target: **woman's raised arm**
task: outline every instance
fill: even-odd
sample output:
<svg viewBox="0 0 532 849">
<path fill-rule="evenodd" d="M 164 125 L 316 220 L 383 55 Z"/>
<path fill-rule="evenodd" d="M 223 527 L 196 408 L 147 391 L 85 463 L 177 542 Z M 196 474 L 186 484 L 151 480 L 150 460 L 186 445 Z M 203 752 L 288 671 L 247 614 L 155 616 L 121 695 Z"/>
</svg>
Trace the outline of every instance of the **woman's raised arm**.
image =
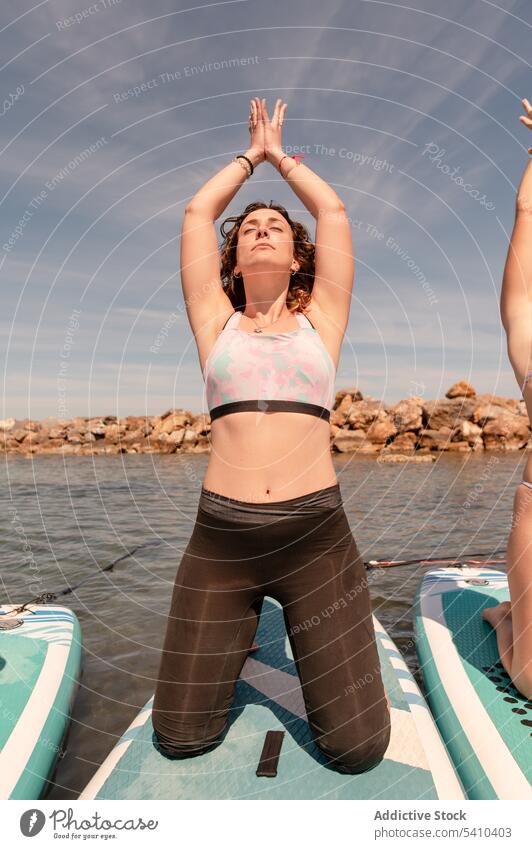
<svg viewBox="0 0 532 849">
<path fill-rule="evenodd" d="M 220 274 L 220 261 L 215 223 L 249 175 L 249 166 L 244 159 L 237 159 L 224 166 L 214 177 L 210 178 L 192 198 L 185 208 L 182 230 L 180 257 L 181 280 L 187 314 L 198 348 L 200 363 L 204 361 L 221 326 L 227 319 L 232 310 L 232 305 L 222 286 Z M 249 127 L 251 135 L 250 145 L 243 155 L 251 161 L 254 168 L 264 160 L 264 150 L 262 122 L 258 120 L 259 106 L 258 97 L 251 101 Z"/>
<path fill-rule="evenodd" d="M 501 295 L 501 317 L 507 336 L 508 355 L 520 387 L 528 372 L 532 370 L 532 160 L 530 160 L 523 173 L 517 193 L 515 213 L 515 220 L 504 271 Z M 527 114 L 519 119 L 532 130 L 532 107 L 527 99 L 523 99 L 523 104 Z"/>
<path fill-rule="evenodd" d="M 283 177 L 316 221 L 315 250 L 315 274 L 312 292 L 312 299 L 319 309 L 331 322 L 336 331 L 342 336 L 348 322 L 354 276 L 354 261 L 350 225 L 343 202 L 333 188 L 309 167 L 284 153 L 281 144 L 281 131 L 286 106 L 278 99 L 270 122 L 264 100 L 261 105 L 264 131 L 265 155 L 269 162 L 278 169 Z"/>
</svg>

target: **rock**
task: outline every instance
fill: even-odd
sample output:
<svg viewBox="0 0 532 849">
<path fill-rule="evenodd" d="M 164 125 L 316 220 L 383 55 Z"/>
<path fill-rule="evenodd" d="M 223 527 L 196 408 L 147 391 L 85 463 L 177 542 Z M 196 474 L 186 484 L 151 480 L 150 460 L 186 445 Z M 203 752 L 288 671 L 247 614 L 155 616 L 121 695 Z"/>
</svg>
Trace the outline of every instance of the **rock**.
<svg viewBox="0 0 532 849">
<path fill-rule="evenodd" d="M 354 429 L 367 429 L 375 421 L 382 421 L 387 419 L 387 406 L 381 402 L 366 399 L 352 403 L 348 410 L 346 415 L 350 426 Z"/>
<path fill-rule="evenodd" d="M 334 439 L 332 445 L 338 451 L 342 453 L 350 452 L 358 450 L 366 441 L 366 434 L 364 430 L 360 429 L 356 429 L 352 430 L 348 429 L 341 429 Z"/>
<path fill-rule="evenodd" d="M 10 435 L 6 435 L 4 432 L 0 432 L 0 444 L 3 451 L 7 453 L 12 452 L 18 451 L 19 447 L 19 442 Z"/>
<path fill-rule="evenodd" d="M 330 416 L 330 422 L 331 428 L 341 428 L 345 425 L 347 421 L 347 417 L 346 412 L 339 409 L 332 410 Z M 351 401 L 348 406 L 351 407 Z"/>
<path fill-rule="evenodd" d="M 484 404 L 479 406 L 474 410 L 473 417 L 473 422 L 480 426 L 482 428 L 490 421 L 505 415 L 509 412 L 508 408 L 495 404 Z"/>
<path fill-rule="evenodd" d="M 404 433 L 400 433 L 391 443 L 386 446 L 386 453 L 391 453 L 406 454 L 415 452 L 415 447 L 418 440 L 418 435 L 413 432 L 406 432 Z"/>
<path fill-rule="evenodd" d="M 422 425 L 423 403 L 422 399 L 418 396 L 414 396 L 408 399 L 403 400 L 390 408 L 389 413 L 390 418 L 398 434 L 410 431 L 415 431 L 421 429 Z"/>
<path fill-rule="evenodd" d="M 29 445 L 34 446 L 44 444 L 48 442 L 49 436 L 49 432 L 45 429 L 43 429 L 39 431 L 32 431 L 28 432 L 24 445 L 27 450 Z"/>
<path fill-rule="evenodd" d="M 104 434 L 106 439 L 110 442 L 117 442 L 121 436 L 125 435 L 127 429 L 122 425 L 117 423 L 105 426 L 105 430 Z"/>
<path fill-rule="evenodd" d="M 11 436 L 19 443 L 21 443 L 27 437 L 28 433 L 28 431 L 21 428 L 19 428 L 11 432 Z"/>
<path fill-rule="evenodd" d="M 333 407 L 334 410 L 340 405 L 345 397 L 349 396 L 350 400 L 348 404 L 352 403 L 355 401 L 359 401 L 363 399 L 362 393 L 356 388 L 348 388 L 350 389 L 341 390 L 336 393 L 335 400 Z"/>
<path fill-rule="evenodd" d="M 198 433 L 192 428 L 185 428 L 182 440 L 182 447 L 185 449 L 189 449 L 196 445 L 198 438 Z"/>
<path fill-rule="evenodd" d="M 482 428 L 475 423 L 468 421 L 461 421 L 455 431 L 455 434 L 459 440 L 474 441 L 481 439 Z"/>
<path fill-rule="evenodd" d="M 441 432 L 437 430 L 428 429 L 420 430 L 419 439 L 419 446 L 422 448 L 428 448 L 431 450 L 446 450 L 451 441 L 451 432 Z"/>
<path fill-rule="evenodd" d="M 115 455 L 119 453 L 121 453 L 119 449 L 119 446 L 115 444 L 114 444 L 104 446 L 105 448 L 105 453 L 108 454 Z"/>
<path fill-rule="evenodd" d="M 490 420 L 483 429 L 482 434 L 484 445 L 487 450 L 519 450 L 527 445 L 530 438 L 531 432 L 530 427 L 525 417 L 508 414 Z"/>
<path fill-rule="evenodd" d="M 177 445 L 177 441 L 175 437 L 172 440 L 171 434 L 161 431 L 156 433 L 151 437 L 152 443 L 158 450 L 164 453 L 168 453 L 175 450 Z M 184 429 L 181 430 L 184 434 Z"/>
<path fill-rule="evenodd" d="M 14 418 L 10 418 L 8 419 L 0 420 L 0 430 L 6 431 L 11 429 L 14 427 L 15 423 L 15 419 Z"/>
<path fill-rule="evenodd" d="M 134 430 L 139 428 L 144 425 L 146 419 L 142 416 L 127 416 L 124 423 L 128 429 Z"/>
<path fill-rule="evenodd" d="M 194 420 L 192 423 L 192 429 L 198 434 L 206 434 L 210 432 L 211 428 L 210 417 L 206 414 L 200 414 L 194 418 Z"/>
<path fill-rule="evenodd" d="M 176 448 L 182 444 L 186 433 L 185 428 L 180 428 L 168 434 L 165 434 L 167 438 L 166 441 L 168 443 L 173 443 Z"/>
<path fill-rule="evenodd" d="M 368 429 L 367 433 L 367 437 L 370 442 L 376 444 L 383 444 L 390 440 L 395 436 L 397 432 L 395 426 L 388 420 L 383 421 L 377 421 L 372 423 Z"/>
<path fill-rule="evenodd" d="M 387 453 L 379 455 L 378 462 L 392 463 L 429 462 L 435 462 L 436 458 L 434 455 L 426 454 L 416 454 L 412 455 L 400 454 L 394 454 Z"/>
<path fill-rule="evenodd" d="M 456 398 L 448 401 L 428 401 L 424 403 L 424 414 L 426 417 L 426 428 L 430 430 L 440 430 L 444 425 L 452 429 L 457 426 L 461 420 L 471 420 L 475 409 L 478 405 L 475 400 L 467 398 Z"/>
<path fill-rule="evenodd" d="M 368 442 L 364 442 L 357 450 L 357 453 L 362 454 L 381 454 L 382 444 L 376 444 Z"/>
<path fill-rule="evenodd" d="M 75 455 L 81 453 L 81 446 L 77 444 L 72 444 L 68 443 L 61 446 L 61 453 L 66 455 L 70 454 Z"/>
<path fill-rule="evenodd" d="M 159 432 L 171 433 L 176 430 L 179 430 L 185 427 L 192 422 L 187 415 L 181 412 L 172 413 L 164 418 L 156 430 Z"/>
<path fill-rule="evenodd" d="M 202 453 L 209 452 L 211 448 L 210 440 L 207 435 L 200 434 L 198 438 L 197 444 L 193 447 L 191 453 Z"/>
<path fill-rule="evenodd" d="M 161 420 L 164 421 L 171 416 L 173 416 L 176 423 L 176 427 L 182 427 L 188 424 L 192 423 L 194 417 L 191 411 L 181 409 L 173 409 L 169 410 L 161 416 Z"/>
<path fill-rule="evenodd" d="M 127 431 L 125 435 L 121 438 L 121 442 L 123 442 L 126 446 L 133 447 L 135 443 L 139 445 L 144 441 L 145 437 L 145 433 L 143 428 L 138 428 L 138 429 Z"/>
<path fill-rule="evenodd" d="M 356 401 L 362 400 L 362 398 L 353 397 L 351 394 L 345 394 L 339 404 L 335 408 L 334 412 L 347 414 L 348 411 L 352 404 Z"/>
<path fill-rule="evenodd" d="M 512 412 L 517 413 L 520 405 L 520 401 L 512 398 L 506 398 L 502 396 L 498 396 L 491 394 L 478 394 L 475 399 L 478 406 L 485 404 L 494 404 L 504 408 Z"/>
<path fill-rule="evenodd" d="M 89 421 L 87 430 L 96 437 L 101 438 L 105 437 L 106 427 L 102 419 L 94 419 Z"/>
<path fill-rule="evenodd" d="M 446 393 L 446 398 L 453 399 L 459 397 L 475 397 L 476 393 L 475 389 L 467 381 L 463 380 L 452 385 Z"/>
</svg>

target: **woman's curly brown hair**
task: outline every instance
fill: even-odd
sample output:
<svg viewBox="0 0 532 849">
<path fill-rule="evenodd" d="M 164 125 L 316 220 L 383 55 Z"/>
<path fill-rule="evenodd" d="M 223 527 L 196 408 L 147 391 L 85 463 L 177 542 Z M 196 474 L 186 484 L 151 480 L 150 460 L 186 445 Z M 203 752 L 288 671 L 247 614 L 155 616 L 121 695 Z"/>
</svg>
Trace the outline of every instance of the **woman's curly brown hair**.
<svg viewBox="0 0 532 849">
<path fill-rule="evenodd" d="M 220 232 L 224 239 L 220 248 L 222 285 L 235 310 L 246 307 L 246 299 L 242 276 L 235 277 L 233 272 L 236 264 L 236 254 L 238 239 L 238 231 L 243 220 L 251 212 L 261 208 L 269 208 L 277 211 L 286 219 L 292 230 L 294 245 L 294 257 L 300 265 L 299 271 L 291 275 L 286 301 L 289 311 L 304 311 L 310 303 L 315 271 L 315 245 L 311 242 L 309 232 L 303 224 L 293 221 L 284 207 L 271 201 L 268 205 L 260 200 L 249 204 L 242 213 L 227 218 L 220 224 Z"/>
</svg>

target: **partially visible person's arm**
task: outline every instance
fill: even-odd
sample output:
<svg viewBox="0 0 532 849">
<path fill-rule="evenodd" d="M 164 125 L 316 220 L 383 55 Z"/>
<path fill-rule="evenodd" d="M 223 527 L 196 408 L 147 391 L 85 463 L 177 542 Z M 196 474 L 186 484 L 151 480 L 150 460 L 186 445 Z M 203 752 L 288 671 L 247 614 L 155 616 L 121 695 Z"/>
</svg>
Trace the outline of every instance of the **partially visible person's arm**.
<svg viewBox="0 0 532 849">
<path fill-rule="evenodd" d="M 520 387 L 527 373 L 532 370 L 532 159 L 527 165 L 521 179 L 516 198 L 515 220 L 504 271 L 501 295 L 501 319 L 507 335 L 508 355 Z M 532 108 L 529 113 L 532 119 Z"/>
</svg>

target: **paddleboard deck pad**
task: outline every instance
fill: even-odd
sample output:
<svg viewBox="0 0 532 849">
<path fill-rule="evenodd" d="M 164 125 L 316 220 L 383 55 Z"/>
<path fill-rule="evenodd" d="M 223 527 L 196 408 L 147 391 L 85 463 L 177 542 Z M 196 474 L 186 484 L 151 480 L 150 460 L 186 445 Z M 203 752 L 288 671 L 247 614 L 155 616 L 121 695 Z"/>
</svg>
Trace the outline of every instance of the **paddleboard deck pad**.
<svg viewBox="0 0 532 849">
<path fill-rule="evenodd" d="M 16 613 L 17 605 L 0 605 L 0 799 L 32 800 L 41 798 L 61 754 L 79 681 L 82 651 L 80 626 L 75 613 L 68 608 L 52 605 L 27 605 L 21 613 Z"/>
<path fill-rule="evenodd" d="M 492 569 L 466 565 L 461 567 L 437 568 L 426 573 L 417 590 L 415 604 L 415 629 L 416 647 L 428 701 L 445 743 L 470 799 L 532 799 L 532 702 L 517 691 L 500 661 L 495 630 L 481 617 L 482 609 L 510 599 L 506 573 Z"/>
<path fill-rule="evenodd" d="M 255 640 L 260 646 L 246 660 L 236 686 L 228 730 L 219 745 L 199 756 L 174 759 L 165 756 L 158 751 L 151 721 L 153 698 L 145 705 L 97 771 L 79 798 L 86 799 L 464 799 L 464 792 L 423 696 L 396 646 L 374 616 L 374 623 L 384 684 L 391 704 L 392 728 L 389 746 L 384 759 L 378 766 L 364 773 L 352 775 L 337 771 L 315 744 L 307 721 L 301 688 L 284 623 L 282 608 L 275 599 L 266 596 Z M 268 730 L 284 732 L 276 776 L 258 777 L 256 773 Z"/>
</svg>

